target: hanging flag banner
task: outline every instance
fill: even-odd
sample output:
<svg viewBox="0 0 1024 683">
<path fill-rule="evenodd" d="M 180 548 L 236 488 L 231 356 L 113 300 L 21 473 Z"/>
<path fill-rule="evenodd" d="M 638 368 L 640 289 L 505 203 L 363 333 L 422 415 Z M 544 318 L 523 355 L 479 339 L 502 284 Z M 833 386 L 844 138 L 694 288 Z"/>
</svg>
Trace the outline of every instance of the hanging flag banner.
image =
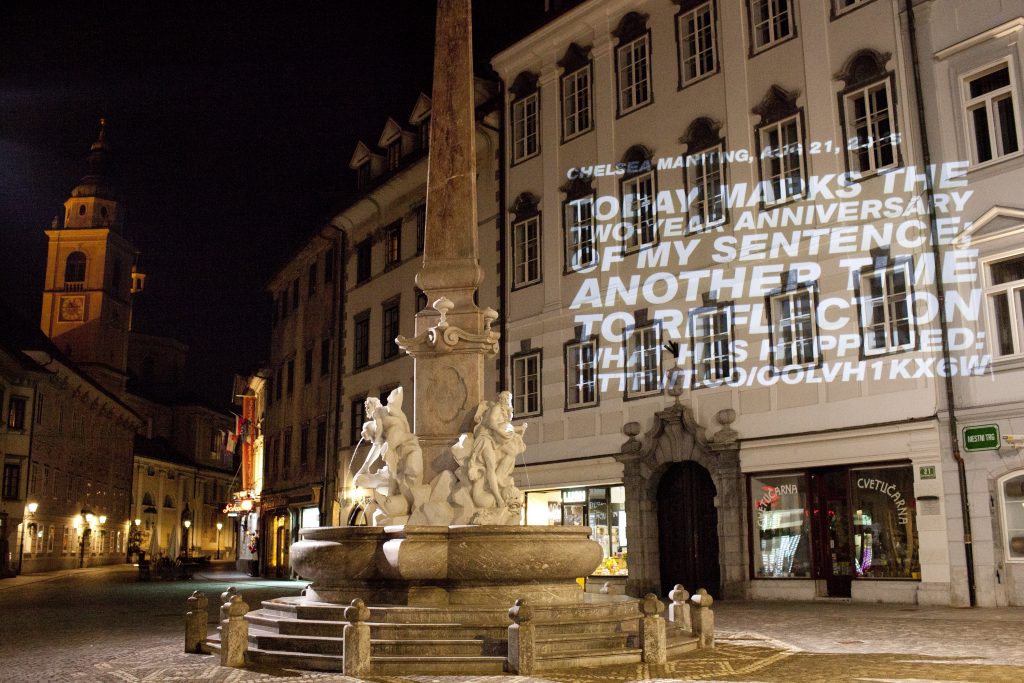
<svg viewBox="0 0 1024 683">
<path fill-rule="evenodd" d="M 255 408 L 256 396 L 243 396 L 242 402 L 241 428 L 237 434 L 242 446 L 242 489 L 251 490 L 254 485 L 254 471 L 253 454 L 255 414 Z"/>
</svg>

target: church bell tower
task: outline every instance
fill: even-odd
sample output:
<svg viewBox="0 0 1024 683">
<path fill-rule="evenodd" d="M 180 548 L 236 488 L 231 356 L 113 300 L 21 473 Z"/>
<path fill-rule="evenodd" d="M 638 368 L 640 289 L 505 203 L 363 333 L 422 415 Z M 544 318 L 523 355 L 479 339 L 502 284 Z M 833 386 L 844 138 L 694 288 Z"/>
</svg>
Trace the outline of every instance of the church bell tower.
<svg viewBox="0 0 1024 683">
<path fill-rule="evenodd" d="M 89 149 L 87 172 L 65 203 L 63 219 L 55 216 L 51 229 L 47 230 L 48 254 L 41 315 L 41 330 L 66 354 L 105 388 L 119 396 L 125 392 L 128 342 L 131 323 L 132 295 L 141 289 L 144 277 L 136 268 L 138 252 L 126 238 L 124 231 L 124 211 L 109 175 L 110 151 L 106 139 L 105 120 L 101 119 L 99 136 Z"/>
</svg>

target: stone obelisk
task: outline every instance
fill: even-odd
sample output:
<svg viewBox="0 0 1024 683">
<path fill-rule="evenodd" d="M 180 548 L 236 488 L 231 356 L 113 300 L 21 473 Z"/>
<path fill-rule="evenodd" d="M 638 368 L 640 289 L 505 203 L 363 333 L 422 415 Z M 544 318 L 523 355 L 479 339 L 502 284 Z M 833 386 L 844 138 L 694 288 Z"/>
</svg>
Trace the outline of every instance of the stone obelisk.
<svg viewBox="0 0 1024 683">
<path fill-rule="evenodd" d="M 437 10 L 423 266 L 415 279 L 434 307 L 416 315 L 415 337 L 398 337 L 398 345 L 414 357 L 414 430 L 420 440 L 424 457 L 424 481 L 429 481 L 444 465 L 439 459 L 462 431 L 470 430 L 472 413 L 484 397 L 484 361 L 497 352 L 498 334 L 489 329 L 498 314 L 491 309 L 480 310 L 474 303 L 474 295 L 484 276 L 479 264 L 477 221 L 474 83 L 471 28 L 471 0 L 439 0 Z"/>
</svg>

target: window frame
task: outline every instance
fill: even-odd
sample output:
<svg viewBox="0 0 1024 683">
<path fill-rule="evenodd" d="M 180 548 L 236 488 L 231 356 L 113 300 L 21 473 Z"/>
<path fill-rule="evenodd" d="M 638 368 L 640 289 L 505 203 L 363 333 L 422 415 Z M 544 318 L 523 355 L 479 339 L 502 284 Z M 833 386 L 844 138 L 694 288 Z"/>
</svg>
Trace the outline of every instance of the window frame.
<svg viewBox="0 0 1024 683">
<path fill-rule="evenodd" d="M 353 316 L 353 371 L 361 370 L 370 367 L 369 357 L 370 341 L 370 321 L 371 313 L 369 308 Z"/>
<path fill-rule="evenodd" d="M 394 340 L 400 333 L 400 297 L 397 296 L 381 303 L 381 316 L 382 344 L 381 357 L 382 361 L 397 358 L 401 355 L 399 348 Z M 393 323 L 393 334 L 388 331 L 388 326 Z M 389 321 L 389 314 L 393 314 L 393 319 Z"/>
<path fill-rule="evenodd" d="M 1014 61 L 1010 56 L 1006 56 L 960 75 L 961 114 L 964 122 L 965 138 L 971 170 L 986 167 L 1024 154 L 1023 137 L 1019 91 L 1020 87 Z M 995 119 L 991 103 L 998 96 L 1004 93 L 1008 94 L 1012 103 L 1017 144 L 1017 151 L 999 155 L 995 153 L 1001 142 L 994 127 Z M 977 139 L 971 112 L 980 106 L 984 106 L 987 112 L 987 123 L 989 130 L 989 141 L 993 155 L 989 160 L 978 161 Z M 971 82 L 999 70 L 1005 66 L 1008 72 L 1009 84 L 996 92 L 991 92 L 972 98 L 969 93 Z"/>
<path fill-rule="evenodd" d="M 625 359 L 624 376 L 625 374 L 624 400 L 638 399 L 662 394 L 664 390 L 663 374 L 662 341 L 662 326 L 659 320 L 651 320 L 626 327 L 623 336 L 623 348 Z M 652 369 L 647 367 L 646 360 L 648 353 L 652 353 L 657 365 L 654 370 L 654 381 L 655 387 L 651 388 L 646 380 L 642 383 L 644 388 L 632 388 L 637 385 L 634 381 L 636 376 L 650 376 Z M 635 346 L 633 342 L 637 335 L 645 336 L 653 331 L 655 337 L 653 346 Z M 638 365 L 634 365 L 634 358 L 645 359 Z"/>
<path fill-rule="evenodd" d="M 7 411 L 5 423 L 6 428 L 11 431 L 24 431 L 26 426 L 26 418 L 28 402 L 28 397 L 18 394 L 11 394 L 8 398 Z"/>
<path fill-rule="evenodd" d="M 510 242 L 512 246 L 511 271 L 511 290 L 515 291 L 541 283 L 543 278 L 541 254 L 542 237 L 541 230 L 541 214 L 537 212 L 526 215 L 512 222 L 510 229 Z M 529 230 L 531 223 L 536 232 L 534 238 L 526 237 L 523 247 L 525 253 L 520 254 L 519 229 Z M 535 245 L 535 257 L 530 258 L 529 247 L 531 241 Z M 535 264 L 536 273 L 530 278 L 529 267 L 531 263 Z M 524 270 L 523 276 L 518 275 L 521 266 Z"/>
<path fill-rule="evenodd" d="M 796 370 L 822 367 L 821 337 L 819 323 L 817 316 L 819 301 L 818 282 L 802 282 L 769 292 L 765 297 L 765 308 L 768 319 L 769 349 L 771 367 L 773 376 L 780 376 Z M 776 327 L 780 320 L 777 314 L 776 302 L 784 297 L 791 298 L 806 293 L 809 298 L 812 348 L 813 358 L 802 363 L 793 363 L 781 366 L 778 362 L 777 346 L 780 344 Z M 798 344 L 795 335 L 789 344 Z"/>
<path fill-rule="evenodd" d="M 321 340 L 320 347 L 320 369 L 319 376 L 322 377 L 328 375 L 330 370 L 331 352 L 331 337 L 325 337 Z"/>
<path fill-rule="evenodd" d="M 1001 542 L 1001 548 L 1003 552 L 1003 561 L 1011 563 L 1024 563 L 1024 556 L 1014 556 L 1010 546 L 1011 538 L 1009 524 L 1006 513 L 1007 509 L 1011 503 L 1015 503 L 1019 501 L 1007 501 L 1006 490 L 1006 484 L 1015 479 L 1024 478 L 1024 470 L 1018 469 L 1003 475 L 996 480 L 997 498 L 998 502 Z M 1015 529 L 1012 531 L 1021 531 L 1024 536 L 1024 530 Z"/>
<path fill-rule="evenodd" d="M 993 347 L 992 356 L 994 360 L 1014 359 L 1024 356 L 1024 278 L 997 285 L 993 283 L 992 266 L 1003 262 L 1020 259 L 1024 259 L 1024 249 L 1016 249 L 980 259 L 983 276 L 987 332 L 988 338 L 999 344 L 999 328 L 993 302 L 994 295 L 1005 294 L 1011 319 L 1011 343 L 1016 351 L 1008 354 L 1003 354 Z M 1012 296 L 1014 292 L 1018 292 L 1016 299 Z"/>
<path fill-rule="evenodd" d="M 777 46 L 797 37 L 798 33 L 796 18 L 798 12 L 796 6 L 796 0 L 747 0 L 746 5 L 748 20 L 748 28 L 750 41 L 749 46 L 749 56 L 752 57 L 761 54 Z M 787 35 L 777 36 L 773 35 L 768 42 L 759 45 L 756 34 L 754 7 L 754 3 L 766 3 L 770 10 L 772 3 L 786 3 L 789 19 L 790 29 Z M 775 26 L 775 14 L 766 22 L 769 27 Z M 774 34 L 774 28 L 771 32 Z"/>
<path fill-rule="evenodd" d="M 564 255 L 563 274 L 580 273 L 587 272 L 598 264 L 599 260 L 598 243 L 596 231 L 597 222 L 594 210 L 597 196 L 595 190 L 581 196 L 566 198 L 563 202 L 564 248 Z M 574 237 L 582 232 L 576 229 L 585 224 L 577 221 L 578 212 L 573 208 L 585 203 L 590 205 L 590 244 L 589 249 L 593 257 L 586 262 L 575 263 L 576 254 L 582 254 L 587 245 L 583 240 L 576 241 Z"/>
<path fill-rule="evenodd" d="M 875 0 L 852 0 L 852 4 L 845 7 L 840 7 L 841 0 L 831 0 L 830 5 L 831 12 L 830 16 L 830 20 L 834 20 L 842 16 L 844 16 L 873 2 Z"/>
<path fill-rule="evenodd" d="M 372 238 L 369 237 L 359 242 L 356 247 L 356 264 L 355 273 L 357 286 L 369 281 L 373 277 L 372 270 Z"/>
<path fill-rule="evenodd" d="M 785 158 L 784 150 L 788 150 L 792 145 L 796 145 L 797 157 L 799 161 L 799 177 L 801 185 L 799 193 L 785 194 L 782 198 L 773 198 L 770 202 L 766 197 L 762 197 L 762 208 L 776 207 L 804 198 L 806 189 L 808 165 L 807 161 L 805 140 L 806 132 L 803 120 L 803 109 L 797 109 L 796 111 L 778 118 L 760 123 L 755 129 L 756 151 L 758 159 L 759 180 L 764 188 L 768 186 L 763 183 L 770 183 L 767 176 L 765 163 L 770 163 L 773 158 L 780 158 L 780 173 L 779 178 L 786 179 Z M 780 143 L 778 154 L 765 154 L 765 150 L 770 148 L 762 143 L 762 136 L 770 133 L 772 129 L 779 131 Z M 795 141 L 782 145 L 782 126 L 792 121 L 796 126 Z"/>
<path fill-rule="evenodd" d="M 875 176 L 903 166 L 901 150 L 898 114 L 894 73 L 890 71 L 876 79 L 867 80 L 861 83 L 852 84 L 838 94 L 839 104 L 840 123 L 843 133 L 842 141 L 845 151 L 844 155 L 847 172 L 858 174 L 858 180 Z M 872 168 L 866 171 L 855 167 L 853 161 L 860 148 L 853 148 L 853 141 L 860 138 L 851 131 L 852 124 L 850 108 L 852 98 L 859 93 L 864 93 L 866 103 L 870 101 L 869 92 L 880 85 L 886 90 L 888 106 L 890 131 L 889 136 L 892 159 L 890 164 L 883 166 L 875 166 L 875 158 L 880 148 L 873 136 L 868 138 L 874 141 L 866 146 Z"/>
<path fill-rule="evenodd" d="M 621 118 L 653 103 L 654 99 L 653 86 L 652 49 L 651 32 L 649 28 L 641 34 L 624 41 L 615 47 L 615 68 L 616 106 L 617 118 Z M 638 80 L 624 87 L 622 82 L 625 68 L 635 72 L 636 56 L 631 56 L 632 62 L 627 66 L 623 65 L 624 60 L 623 55 L 636 44 L 643 44 L 645 53 L 644 58 L 645 67 L 642 80 Z M 646 98 L 642 100 L 636 100 L 635 93 L 641 81 L 646 87 Z M 623 98 L 627 89 L 633 93 L 633 104 L 626 105 Z"/>
<path fill-rule="evenodd" d="M 690 342 L 692 379 L 691 386 L 695 389 L 717 387 L 730 384 L 736 377 L 735 332 L 735 320 L 732 302 L 717 302 L 697 307 L 691 310 L 687 322 L 687 331 Z M 703 378 L 698 370 L 699 365 L 704 363 L 704 355 L 698 356 L 698 344 L 710 347 L 719 342 L 723 335 L 726 341 L 727 350 L 725 355 L 708 355 L 709 359 L 726 358 L 728 362 L 728 376 L 722 376 L 716 367 L 716 376 L 710 380 Z M 717 320 L 712 335 L 697 337 L 697 319 L 707 316 L 717 316 L 725 314 L 725 332 L 717 331 Z"/>
<path fill-rule="evenodd" d="M 583 339 L 571 339 L 564 344 L 565 390 L 565 400 L 564 411 L 572 411 L 599 406 L 600 402 L 599 369 L 599 351 L 598 338 L 595 334 Z M 588 347 L 592 349 L 592 355 L 591 366 L 592 378 L 591 382 L 581 381 L 581 377 L 584 373 L 583 363 L 576 363 L 572 355 L 574 350 Z M 582 396 L 585 384 L 592 384 L 592 396 L 590 400 L 574 401 L 570 399 L 572 387 L 577 388 Z"/>
<path fill-rule="evenodd" d="M 633 174 L 623 178 L 619 185 L 619 197 L 622 219 L 632 218 L 636 215 L 634 211 L 635 204 L 631 201 L 627 212 L 625 199 L 627 195 L 626 189 L 628 185 L 642 182 L 645 178 L 649 178 L 650 184 L 650 193 L 647 204 L 650 208 L 650 223 L 652 232 L 651 241 L 641 240 L 643 229 L 643 217 L 641 217 L 640 229 L 634 228 L 630 234 L 623 242 L 623 255 L 636 253 L 659 243 L 657 208 L 657 180 L 654 166 L 649 170 Z M 630 197 L 642 196 L 632 191 Z"/>
<path fill-rule="evenodd" d="M 868 359 L 917 350 L 920 344 L 920 336 L 913 308 L 914 300 L 914 264 L 911 256 L 899 256 L 894 258 L 878 259 L 870 266 L 855 271 L 854 291 L 858 320 L 858 331 L 861 337 L 860 352 L 861 359 Z M 894 271 L 898 268 L 905 270 L 907 286 L 905 296 L 908 314 L 908 328 L 911 340 L 903 345 L 890 345 L 888 341 L 892 333 L 888 316 L 889 304 L 885 306 L 885 326 L 887 343 L 883 350 L 868 350 L 868 340 L 867 319 L 865 307 L 866 303 L 862 293 L 866 279 L 880 271 Z M 890 295 L 885 292 L 882 299 L 888 299 Z M 887 287 L 888 276 L 882 282 Z"/>
<path fill-rule="evenodd" d="M 718 44 L 718 17 L 716 0 L 692 0 L 688 2 L 680 2 L 680 9 L 675 18 L 675 29 L 677 49 L 677 58 L 678 78 L 677 89 L 681 90 L 706 79 L 720 72 L 720 64 Z M 688 59 L 684 54 L 684 45 L 688 45 L 689 32 L 684 29 L 684 24 L 690 16 L 695 16 L 703 10 L 710 12 L 711 52 L 713 65 L 711 69 L 698 74 L 691 78 L 685 78 L 685 65 Z M 695 56 L 693 56 L 695 64 L 701 61 Z"/>
<path fill-rule="evenodd" d="M 510 356 L 510 369 L 514 419 L 543 415 L 541 384 L 543 358 L 541 349 L 526 349 Z M 535 386 L 535 390 L 530 392 L 529 381 L 532 376 Z M 536 405 L 531 409 L 530 399 L 532 395 L 535 399 Z M 520 392 L 520 378 L 524 386 L 524 391 Z M 530 363 L 536 364 L 531 372 Z"/>
<path fill-rule="evenodd" d="M 562 143 L 575 139 L 589 132 L 594 129 L 593 84 L 593 64 L 591 60 L 575 69 L 564 72 L 561 76 L 559 83 L 560 103 L 561 139 Z M 585 114 L 586 120 L 586 127 L 579 127 L 579 121 Z M 581 98 L 579 92 L 585 88 L 585 93 L 583 100 L 584 108 L 580 107 Z M 575 109 L 571 114 L 567 105 L 571 101 L 575 103 Z M 586 81 L 584 88 L 577 87 L 582 76 Z M 577 127 L 570 133 L 568 124 L 571 120 Z M 572 87 L 572 91 L 567 91 L 567 87 Z"/>
<path fill-rule="evenodd" d="M 539 90 L 535 89 L 517 97 L 510 104 L 510 146 L 513 166 L 539 155 L 540 151 L 540 95 Z"/>
<path fill-rule="evenodd" d="M 356 396 L 351 399 L 350 408 L 350 426 L 349 435 L 351 448 L 355 449 L 361 437 L 362 424 L 365 419 L 365 409 L 364 405 L 367 397 L 366 393 Z"/>
<path fill-rule="evenodd" d="M 401 254 L 402 220 L 397 220 L 387 226 L 384 230 L 384 235 L 385 269 L 393 268 L 401 264 L 402 260 Z"/>
<path fill-rule="evenodd" d="M 718 196 L 721 207 L 721 216 L 713 222 L 706 220 L 707 214 L 706 207 L 713 202 L 707 200 L 707 194 L 703 191 L 707 180 L 700 182 L 704 198 L 704 207 L 701 212 L 702 221 L 694 222 L 693 201 L 688 205 L 686 234 L 694 234 L 703 232 L 723 226 L 728 222 L 728 208 L 721 191 L 727 184 L 727 164 L 725 154 L 725 140 L 721 139 L 709 145 L 691 152 L 687 151 L 683 177 L 684 185 L 688 197 L 700 179 L 694 175 L 698 169 L 703 169 L 707 167 L 707 163 L 702 160 L 710 153 L 717 155 L 718 161 Z M 699 156 L 703 163 L 690 165 L 689 158 Z"/>
</svg>

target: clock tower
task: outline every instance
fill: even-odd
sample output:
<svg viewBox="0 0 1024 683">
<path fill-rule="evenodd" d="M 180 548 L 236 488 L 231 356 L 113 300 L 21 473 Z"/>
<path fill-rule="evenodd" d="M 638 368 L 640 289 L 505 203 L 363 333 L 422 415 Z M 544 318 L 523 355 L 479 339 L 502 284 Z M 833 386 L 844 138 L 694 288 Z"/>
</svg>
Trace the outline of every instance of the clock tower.
<svg viewBox="0 0 1024 683">
<path fill-rule="evenodd" d="M 101 119 L 99 136 L 90 149 L 87 172 L 65 203 L 63 219 L 56 217 L 48 231 L 48 256 L 42 304 L 41 328 L 53 342 L 94 379 L 118 397 L 125 392 L 128 341 L 131 322 L 131 296 L 142 289 L 144 276 L 135 269 L 138 252 L 126 238 L 124 231 L 124 212 L 109 176 L 109 148 L 105 138 L 105 120 Z"/>
</svg>

